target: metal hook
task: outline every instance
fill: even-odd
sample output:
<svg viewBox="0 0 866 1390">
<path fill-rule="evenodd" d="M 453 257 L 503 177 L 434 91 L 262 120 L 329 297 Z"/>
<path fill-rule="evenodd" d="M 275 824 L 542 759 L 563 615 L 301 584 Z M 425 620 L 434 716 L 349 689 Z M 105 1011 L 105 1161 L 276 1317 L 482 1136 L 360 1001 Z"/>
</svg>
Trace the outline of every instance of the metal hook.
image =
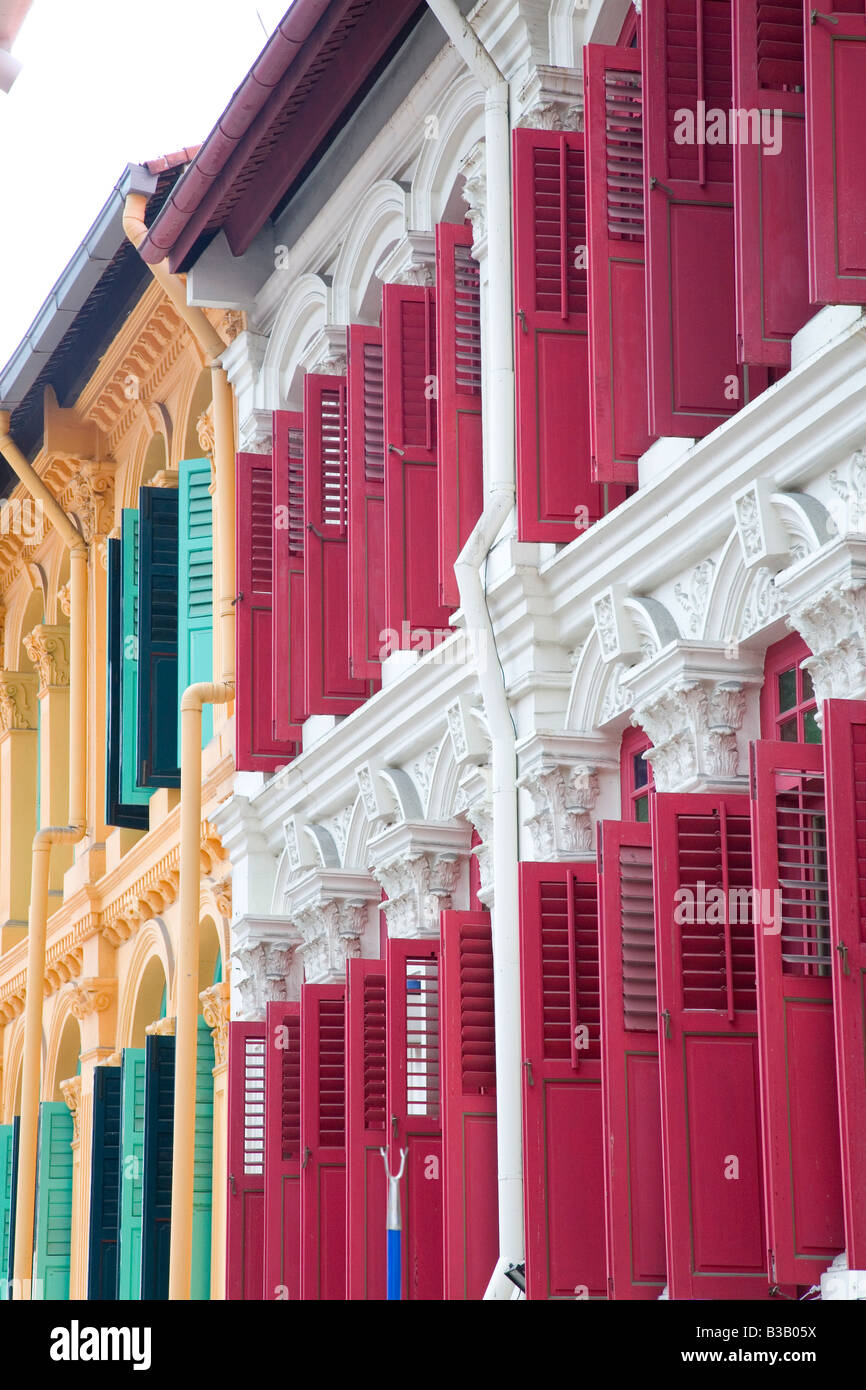
<svg viewBox="0 0 866 1390">
<path fill-rule="evenodd" d="M 387 1152 L 384 1148 L 380 1148 L 379 1151 L 384 1163 L 387 1178 L 391 1181 L 399 1182 L 402 1178 L 404 1174 L 406 1161 L 408 1150 L 400 1148 L 400 1166 L 397 1174 L 392 1174 L 389 1165 Z"/>
</svg>

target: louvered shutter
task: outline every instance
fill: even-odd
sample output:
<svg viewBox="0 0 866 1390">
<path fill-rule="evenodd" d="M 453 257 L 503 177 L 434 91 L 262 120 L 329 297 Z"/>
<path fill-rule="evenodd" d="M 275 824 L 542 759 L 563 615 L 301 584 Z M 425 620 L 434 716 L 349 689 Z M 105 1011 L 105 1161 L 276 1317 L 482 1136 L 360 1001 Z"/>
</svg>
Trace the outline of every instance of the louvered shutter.
<svg viewBox="0 0 866 1390">
<path fill-rule="evenodd" d="M 213 1174 L 214 1046 L 211 1032 L 204 1018 L 199 1016 L 197 1025 L 196 1080 L 195 1104 L 193 1198 L 190 1296 L 192 1300 L 209 1300 L 211 1287 L 212 1223 Z"/>
<path fill-rule="evenodd" d="M 139 495 L 139 615 L 137 725 L 137 782 L 143 786 L 180 787 L 177 728 L 178 720 L 178 493 L 174 488 L 141 487 Z"/>
<path fill-rule="evenodd" d="M 760 1066 L 767 1229 L 772 1280 L 803 1285 L 815 1282 L 844 1245 L 833 1012 L 827 868 L 827 826 L 822 747 L 761 740 L 752 746 L 752 823 L 756 891 L 761 917 L 756 931 Z"/>
<path fill-rule="evenodd" d="M 459 606 L 460 598 L 453 565 L 483 509 L 482 389 L 480 269 L 471 253 L 473 234 L 470 226 L 443 223 L 436 226 L 436 325 L 438 413 L 437 428 L 439 559 L 440 602 L 450 609 Z"/>
<path fill-rule="evenodd" d="M 806 59 L 807 201 L 810 299 L 816 304 L 863 304 L 866 300 L 866 223 L 862 211 L 864 169 L 863 154 L 863 131 L 866 120 L 866 21 L 862 5 L 853 0 L 846 4 L 836 1 L 817 10 L 809 10 L 805 27 Z"/>
<path fill-rule="evenodd" d="M 299 1003 L 271 1002 L 267 1004 L 265 1079 L 266 1090 L 265 1163 L 265 1275 L 264 1292 L 267 1299 L 287 1298 L 294 1300 L 300 1299 L 300 1100 L 301 1078 L 300 1009 Z"/>
<path fill-rule="evenodd" d="M 437 516 L 437 437 L 435 291 L 425 288 L 390 284 L 383 286 L 383 340 L 385 440 L 386 626 L 394 635 L 393 644 L 408 645 L 402 624 L 427 636 L 428 649 L 448 627 L 450 615 L 439 599 Z"/>
<path fill-rule="evenodd" d="M 607 1296 L 604 1214 L 597 881 L 595 863 L 524 863 L 520 864 L 520 919 L 522 1000 L 524 1160 L 527 1296 L 533 1299 Z"/>
<path fill-rule="evenodd" d="M 499 1244 L 493 955 L 490 919 L 488 912 L 443 912 L 441 918 L 444 1232 L 445 1236 L 445 1299 L 482 1299 L 497 1259 Z"/>
<path fill-rule="evenodd" d="M 107 543 L 107 565 L 106 662 L 107 681 L 106 692 L 106 799 L 105 816 L 107 825 L 147 830 L 149 822 L 148 803 L 150 792 L 134 787 L 134 758 L 127 747 L 129 733 L 134 756 L 134 720 L 128 732 L 123 718 L 124 672 L 126 658 L 123 625 L 122 560 L 122 543 L 120 539 L 109 539 Z M 122 791 L 123 771 L 128 762 L 127 782 L 133 783 L 128 789 L 132 797 L 131 802 L 124 802 Z M 134 700 L 134 682 L 126 681 Z"/>
<path fill-rule="evenodd" d="M 12 1210 L 12 1176 L 14 1152 L 14 1129 L 12 1124 L 0 1125 L 0 1297 L 3 1297 L 4 1281 L 11 1279 L 10 1254 L 9 1241 Z"/>
<path fill-rule="evenodd" d="M 243 454 L 237 455 L 236 470 L 237 577 L 236 628 L 236 769 L 270 771 L 291 761 L 299 747 L 293 739 L 283 740 L 274 736 L 274 713 L 272 705 L 275 653 L 273 623 L 274 579 L 273 540 L 276 522 L 271 455 Z"/>
<path fill-rule="evenodd" d="M 11 1279 L 14 1268 L 14 1258 L 17 1194 L 18 1161 L 19 1151 L 20 1116 L 14 1116 L 12 1124 L 12 1154 L 10 1184 L 10 1198 L 8 1228 L 8 1241 L 6 1246 L 7 1266 Z M 7 1299 L 11 1299 L 12 1290 L 11 1285 L 6 1294 Z"/>
<path fill-rule="evenodd" d="M 120 799 L 124 805 L 144 805 L 149 801 L 150 791 L 138 785 L 138 690 L 140 623 L 139 561 L 140 516 L 137 509 L 123 509 L 121 517 L 121 598 L 122 616 L 121 737 Z"/>
<path fill-rule="evenodd" d="M 746 796 L 657 794 L 651 800 L 659 1005 L 661 1018 L 660 1043 L 668 1282 L 670 1298 L 764 1298 L 768 1296 L 759 1107 L 754 925 L 749 890 L 753 887 L 749 800 Z"/>
<path fill-rule="evenodd" d="M 69 1296 L 72 1216 L 72 1183 L 73 1161 L 71 1146 L 73 1134 L 72 1115 L 65 1102 L 40 1102 L 39 1109 L 37 1176 L 32 1298 L 44 1300 L 67 1300 Z"/>
<path fill-rule="evenodd" d="M 866 995 L 866 887 L 863 868 L 866 853 L 866 702 L 831 700 L 824 703 L 825 768 L 829 836 L 830 928 L 838 1087 L 840 1106 L 844 1236 L 849 1268 L 866 1268 L 866 1069 L 866 1021 L 863 1014 Z"/>
<path fill-rule="evenodd" d="M 591 44 L 584 47 L 586 126 L 589 366 L 591 405 L 591 448 L 594 480 L 637 484 L 637 460 L 651 442 L 648 427 L 643 156 L 643 120 L 640 54 L 637 50 Z"/>
<path fill-rule="evenodd" d="M 121 1072 L 119 1066 L 97 1066 L 94 1070 L 88 1257 L 87 1300 L 114 1300 L 116 1296 L 118 1245 L 120 1217 L 119 1196 L 120 1188 L 121 1130 Z"/>
<path fill-rule="evenodd" d="M 145 1048 L 124 1048 L 122 1053 L 121 1076 L 121 1158 L 119 1178 L 120 1229 L 119 1233 L 117 1299 L 137 1301 L 141 1296 L 141 1257 L 144 1127 Z"/>
<path fill-rule="evenodd" d="M 260 1022 L 236 1021 L 229 1024 L 228 1103 L 228 1184 L 226 1298 L 230 1300 L 260 1300 L 264 1298 L 265 1152 L 265 1087 L 266 1047 L 265 1024 Z"/>
<path fill-rule="evenodd" d="M 141 1298 L 145 1300 L 164 1300 L 168 1299 L 169 1279 L 172 1170 L 173 1158 L 175 1055 L 175 1037 L 166 1035 L 150 1035 L 146 1039 L 145 1056 L 144 1127 L 142 1193 L 141 1266 Z"/>
<path fill-rule="evenodd" d="M 274 522 L 272 546 L 273 564 L 273 630 L 272 695 L 273 735 L 276 740 L 301 743 L 301 726 L 307 715 L 304 686 L 304 487 L 303 412 L 275 411 L 273 415 L 273 478 Z"/>
<path fill-rule="evenodd" d="M 180 698 L 190 684 L 213 681 L 213 525 L 210 459 L 181 460 L 179 466 L 179 566 L 178 615 L 178 747 L 180 747 Z M 206 746 L 213 734 L 213 709 L 208 703 L 202 709 L 202 747 Z"/>
<path fill-rule="evenodd" d="M 304 520 L 305 706 L 309 715 L 341 715 L 356 709 L 370 691 L 367 682 L 351 677 L 349 659 L 348 480 L 348 421 L 345 377 L 309 373 L 304 380 Z"/>
<path fill-rule="evenodd" d="M 301 1000 L 301 1297 L 310 1300 L 343 1300 L 346 1296 L 345 1011 L 345 985 L 302 985 Z"/>
<path fill-rule="evenodd" d="M 658 1044 L 658 1013 L 655 950 L 651 832 L 648 824 L 603 821 L 599 826 L 599 878 L 602 1056 L 606 1220 L 610 1298 L 617 1299 L 657 1299 L 665 1282 L 665 1238 Z"/>
<path fill-rule="evenodd" d="M 381 677 L 381 652 L 385 622 L 385 518 L 384 485 L 385 467 L 383 354 L 381 329 L 351 324 L 348 330 L 348 362 L 347 385 L 349 421 L 348 460 L 349 514 L 349 634 L 351 675 L 376 681 Z"/>
<path fill-rule="evenodd" d="M 387 1191 L 383 1162 L 379 1150 L 386 1145 L 386 977 L 384 961 L 355 959 L 348 962 L 346 1046 L 347 1274 L 347 1297 L 351 1300 L 383 1300 L 386 1295 L 386 1211 Z"/>
</svg>

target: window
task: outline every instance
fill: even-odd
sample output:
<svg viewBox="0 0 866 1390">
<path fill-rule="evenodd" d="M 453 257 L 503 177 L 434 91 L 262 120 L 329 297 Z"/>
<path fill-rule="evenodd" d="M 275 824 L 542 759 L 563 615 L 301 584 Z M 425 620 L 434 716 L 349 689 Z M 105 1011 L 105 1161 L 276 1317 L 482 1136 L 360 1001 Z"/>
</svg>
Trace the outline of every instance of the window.
<svg viewBox="0 0 866 1390">
<path fill-rule="evenodd" d="M 761 697 L 761 737 L 788 742 L 819 743 L 823 740 L 816 718 L 817 703 L 810 673 L 802 668 L 802 662 L 812 654 L 799 634 L 793 634 L 767 649 L 765 661 L 765 677 Z"/>
<path fill-rule="evenodd" d="M 649 822 L 649 808 L 650 796 L 655 790 L 651 764 L 644 757 L 645 752 L 653 746 L 648 736 L 641 729 L 633 728 L 625 732 L 622 740 L 620 760 L 621 784 L 621 817 L 627 821 L 645 823 Z"/>
</svg>

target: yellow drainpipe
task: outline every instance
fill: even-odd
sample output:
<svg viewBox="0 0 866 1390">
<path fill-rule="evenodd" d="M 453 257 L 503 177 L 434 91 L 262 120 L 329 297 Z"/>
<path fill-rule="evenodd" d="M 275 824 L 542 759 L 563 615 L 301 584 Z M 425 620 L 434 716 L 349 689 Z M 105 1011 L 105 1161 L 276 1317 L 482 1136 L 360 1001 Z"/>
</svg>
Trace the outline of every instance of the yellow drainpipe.
<svg viewBox="0 0 866 1390">
<path fill-rule="evenodd" d="M 28 950 L 14 1262 L 14 1296 L 20 1299 L 31 1278 L 32 1270 L 42 1032 L 50 857 L 52 845 L 77 843 L 86 835 L 87 684 L 86 680 L 88 549 L 84 539 L 9 435 L 10 413 L 0 410 L 0 452 L 70 550 L 70 643 L 69 824 L 64 827 L 47 827 L 37 831 L 34 839 L 28 929 Z"/>
</svg>

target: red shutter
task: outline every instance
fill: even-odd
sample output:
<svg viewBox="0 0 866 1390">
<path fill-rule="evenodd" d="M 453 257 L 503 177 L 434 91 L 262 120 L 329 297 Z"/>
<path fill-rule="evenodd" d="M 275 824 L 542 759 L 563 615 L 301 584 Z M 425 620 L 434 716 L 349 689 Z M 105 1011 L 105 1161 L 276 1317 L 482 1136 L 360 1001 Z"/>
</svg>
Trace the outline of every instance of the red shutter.
<svg viewBox="0 0 866 1390">
<path fill-rule="evenodd" d="M 521 863 L 520 871 L 525 1213 L 528 1298 L 606 1297 L 607 1289 L 605 1244 L 597 890 L 596 864 Z"/>
<path fill-rule="evenodd" d="M 265 1023 L 238 1021 L 229 1024 L 228 1093 L 228 1168 L 226 1297 L 231 1300 L 260 1300 L 264 1298 L 264 1242 L 265 1046 Z"/>
<path fill-rule="evenodd" d="M 348 429 L 345 378 L 321 374 L 307 374 L 304 385 L 304 519 L 305 705 L 309 715 L 336 715 L 349 713 L 360 705 L 370 690 L 366 681 L 351 677 L 349 663 L 348 483 L 347 470 Z"/>
<path fill-rule="evenodd" d="M 387 946 L 387 1112 L 390 1124 L 388 1146 L 391 1172 L 398 1172 L 401 1148 L 407 1151 L 406 1169 L 401 1188 L 403 1230 L 402 1261 L 404 1300 L 441 1300 L 443 1296 L 443 1204 L 440 1075 L 439 972 L 439 941 L 428 939 L 389 939 Z"/>
<path fill-rule="evenodd" d="M 307 716 L 304 695 L 304 495 L 303 416 L 301 412 L 275 411 L 273 417 L 274 470 L 273 475 L 274 499 L 273 562 L 273 648 L 275 655 L 273 666 L 273 730 L 275 739 L 301 741 L 301 725 Z"/>
<path fill-rule="evenodd" d="M 271 455 L 237 454 L 236 558 L 238 593 L 236 609 L 236 769 L 270 771 L 290 761 L 298 752 L 297 742 L 275 738 L 272 699 L 274 684 L 273 581 L 273 543 L 275 520 Z"/>
<path fill-rule="evenodd" d="M 835 2 L 809 12 L 811 21 L 806 24 L 806 61 L 807 199 L 810 297 L 813 303 L 863 304 L 866 300 L 866 222 L 862 210 L 864 172 L 863 135 L 866 113 L 866 25 L 862 4 Z"/>
<path fill-rule="evenodd" d="M 351 1300 L 383 1300 L 386 1295 L 386 1208 L 387 1194 L 385 1172 L 380 1150 L 387 1144 L 386 1107 L 386 977 L 384 961 L 355 959 L 348 962 L 346 1033 L 346 1077 L 347 1253 L 347 1297 Z"/>
<path fill-rule="evenodd" d="M 439 580 L 441 603 L 455 609 L 460 601 L 453 565 L 483 509 L 481 302 L 479 265 L 471 254 L 473 235 L 469 226 L 442 223 L 436 226 L 438 453 Z"/>
<path fill-rule="evenodd" d="M 265 1288 L 268 1299 L 284 1298 L 300 1299 L 300 1093 L 301 1079 L 300 1004 L 269 1002 L 267 1006 L 267 1050 L 265 1067 L 267 1124 L 265 1138 Z"/>
<path fill-rule="evenodd" d="M 652 847 L 650 825 L 630 822 L 601 822 L 599 830 L 601 997 L 606 1220 L 610 1298 L 617 1299 L 657 1299 L 666 1280 L 663 1181 L 658 1046 L 658 1015 L 653 902 Z"/>
<path fill-rule="evenodd" d="M 348 331 L 349 348 L 347 386 L 349 419 L 349 582 L 350 666 L 353 676 L 379 681 L 381 674 L 381 651 L 385 626 L 384 425 L 382 335 L 379 329 L 351 324 Z"/>
<path fill-rule="evenodd" d="M 591 44 L 584 47 L 588 202 L 589 342 L 593 476 L 598 481 L 637 484 L 637 459 L 649 447 L 647 386 L 643 156 L 643 117 L 641 91 L 641 60 L 639 50 Z"/>
<path fill-rule="evenodd" d="M 514 133 L 514 159 L 518 532 L 521 540 L 567 542 L 625 497 L 622 487 L 607 488 L 591 481 L 586 249 L 587 244 L 584 135 L 517 128 Z"/>
<path fill-rule="evenodd" d="M 765 1299 L 769 1289 L 764 1219 L 759 1099 L 754 930 L 750 905 L 730 898 L 730 890 L 752 888 L 752 859 L 748 796 L 656 794 L 651 805 L 659 1002 L 662 1024 L 660 1040 L 668 1282 L 671 1299 Z M 676 897 L 679 889 L 691 894 L 693 911 L 689 914 Z"/>
<path fill-rule="evenodd" d="M 866 991 L 866 797 L 866 702 L 831 700 L 824 703 L 825 758 L 829 840 L 831 946 L 837 1068 L 840 1111 L 845 1244 L 849 1268 L 866 1269 L 866 1065 L 866 1023 L 863 1010 Z"/>
<path fill-rule="evenodd" d="M 498 1185 L 493 958 L 490 918 L 487 912 L 445 912 L 441 916 L 442 952 L 442 1044 L 445 1262 L 445 1299 L 482 1299 L 498 1257 Z"/>
<path fill-rule="evenodd" d="M 301 998 L 301 1297 L 307 1300 L 343 1300 L 346 1296 L 346 1168 L 345 1145 L 345 985 L 303 984 Z"/>
</svg>

